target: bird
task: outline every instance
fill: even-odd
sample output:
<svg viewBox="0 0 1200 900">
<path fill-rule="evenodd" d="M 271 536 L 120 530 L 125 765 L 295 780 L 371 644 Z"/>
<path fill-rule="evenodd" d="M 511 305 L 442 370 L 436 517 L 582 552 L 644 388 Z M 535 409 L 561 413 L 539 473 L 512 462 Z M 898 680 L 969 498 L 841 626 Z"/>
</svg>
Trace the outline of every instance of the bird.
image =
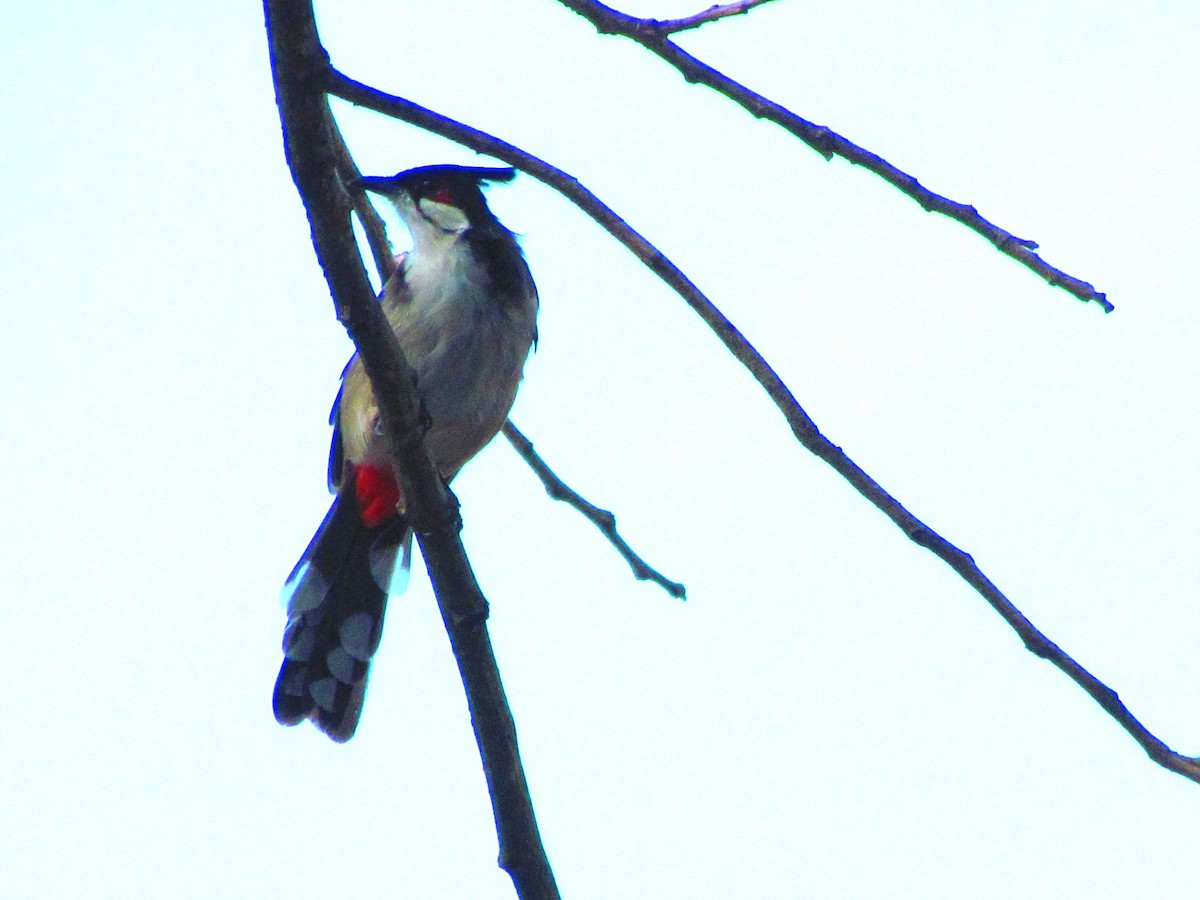
<svg viewBox="0 0 1200 900">
<path fill-rule="evenodd" d="M 446 483 L 498 433 L 513 405 L 527 359 L 537 340 L 538 292 L 516 237 L 491 213 L 481 187 L 487 182 L 510 182 L 517 172 L 511 168 L 434 165 L 410 169 L 389 177 L 362 177 L 349 186 L 377 193 L 391 202 L 412 236 L 412 250 L 400 256 L 379 297 L 386 317 L 414 373 L 428 426 L 424 442 Z M 273 692 L 275 719 L 289 727 L 308 720 L 339 744 L 352 738 L 360 720 L 371 660 L 379 644 L 388 596 L 401 592 L 407 580 L 412 538 L 403 492 L 390 460 L 372 387 L 357 353 L 346 366 L 330 417 L 333 430 L 327 473 L 333 504 L 285 583 L 283 597 L 289 615 L 283 638 L 284 659 Z"/>
</svg>

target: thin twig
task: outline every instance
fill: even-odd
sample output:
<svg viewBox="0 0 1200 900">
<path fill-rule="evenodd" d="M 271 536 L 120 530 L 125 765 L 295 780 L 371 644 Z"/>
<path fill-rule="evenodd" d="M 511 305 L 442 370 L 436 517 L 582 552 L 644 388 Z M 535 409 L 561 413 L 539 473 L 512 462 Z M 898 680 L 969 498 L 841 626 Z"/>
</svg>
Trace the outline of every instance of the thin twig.
<svg viewBox="0 0 1200 900">
<path fill-rule="evenodd" d="M 321 83 L 330 62 L 317 34 L 311 0 L 263 0 L 272 74 L 283 132 L 285 154 L 311 226 L 314 249 L 329 286 L 339 318 L 354 341 L 373 386 L 395 470 L 402 483 L 409 518 L 420 545 L 460 673 L 492 803 L 500 847 L 500 864 L 510 875 L 521 900 L 556 900 L 559 896 L 540 838 L 517 746 L 515 728 L 486 628 L 487 602 L 475 580 L 461 542 L 457 505 L 434 465 L 425 443 L 414 376 L 372 290 L 351 227 L 349 201 L 339 176 L 328 107 Z"/>
<path fill-rule="evenodd" d="M 699 13 L 686 17 L 667 20 L 645 20 L 653 23 L 660 34 L 671 34 L 697 28 L 705 24 L 736 15 L 744 15 L 754 8 L 762 5 L 773 0 L 741 0 L 737 2 L 721 5 L 715 5 Z"/>
<path fill-rule="evenodd" d="M 623 244 L 688 303 L 739 361 L 750 371 L 785 417 L 798 441 L 842 475 L 850 484 L 894 522 L 912 541 L 930 550 L 950 566 L 1004 618 L 1032 652 L 1051 661 L 1081 687 L 1127 731 L 1157 764 L 1200 783 L 1200 761 L 1176 753 L 1150 732 L 1130 713 L 1115 693 L 1042 634 L 984 575 L 967 553 L 955 547 L 914 516 L 821 433 L 781 379 L 760 354 L 696 286 L 658 250 L 573 177 L 515 146 L 413 103 L 361 84 L 332 69 L 327 72 L 328 91 L 349 101 L 415 125 L 520 168 L 562 193 Z"/>
<path fill-rule="evenodd" d="M 364 191 L 355 186 L 355 182 L 361 177 L 361 173 L 350 152 L 326 98 L 325 106 L 331 143 L 336 157 L 336 167 L 341 181 L 348 191 L 356 214 L 364 230 L 381 284 L 385 284 L 397 265 L 386 232 L 386 225 Z"/>
<path fill-rule="evenodd" d="M 753 115 L 776 123 L 828 159 L 837 156 L 876 174 L 913 199 L 926 211 L 939 213 L 957 221 L 986 238 L 1001 252 L 1011 257 L 1037 274 L 1053 287 L 1060 287 L 1082 301 L 1095 301 L 1108 313 L 1115 307 L 1092 285 L 1070 275 L 1044 261 L 1035 251 L 1038 247 L 1037 242 L 1017 237 L 982 217 L 974 206 L 957 202 L 927 189 L 914 177 L 897 168 L 879 156 L 855 144 L 826 127 L 814 124 L 709 66 L 668 40 L 656 20 L 629 16 L 594 0 L 558 0 L 565 6 L 591 22 L 599 33 L 619 35 L 637 42 L 676 68 L 688 82 L 704 84 L 742 106 Z"/>
<path fill-rule="evenodd" d="M 509 419 L 502 428 L 503 433 L 513 447 L 541 480 L 549 497 L 567 503 L 595 525 L 626 561 L 637 579 L 653 581 L 676 599 L 686 599 L 686 589 L 684 585 L 671 581 L 650 566 L 636 554 L 617 531 L 615 515 L 610 511 L 601 509 L 589 502 L 563 482 L 536 452 L 532 443 Z"/>
</svg>

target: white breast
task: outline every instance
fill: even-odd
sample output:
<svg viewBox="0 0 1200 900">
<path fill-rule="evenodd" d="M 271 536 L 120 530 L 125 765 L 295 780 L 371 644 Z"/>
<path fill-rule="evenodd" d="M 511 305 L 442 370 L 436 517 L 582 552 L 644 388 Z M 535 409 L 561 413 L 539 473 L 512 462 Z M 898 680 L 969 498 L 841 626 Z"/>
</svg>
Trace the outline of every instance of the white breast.
<svg viewBox="0 0 1200 900">
<path fill-rule="evenodd" d="M 408 297 L 387 310 L 403 349 L 418 375 L 418 387 L 433 423 L 425 440 L 441 470 L 448 478 L 490 440 L 502 425 L 512 405 L 532 341 L 537 301 L 532 295 L 519 303 L 499 304 L 491 292 L 490 279 L 465 240 L 458 235 L 443 232 L 434 240 L 418 242 L 418 247 L 407 257 L 404 273 Z"/>
</svg>

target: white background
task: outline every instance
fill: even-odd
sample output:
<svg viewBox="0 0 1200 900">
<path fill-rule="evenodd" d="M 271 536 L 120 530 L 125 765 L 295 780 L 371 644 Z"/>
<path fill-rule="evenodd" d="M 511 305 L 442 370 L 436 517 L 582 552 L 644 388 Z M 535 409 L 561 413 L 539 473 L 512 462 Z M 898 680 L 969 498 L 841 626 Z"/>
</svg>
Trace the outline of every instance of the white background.
<svg viewBox="0 0 1200 900">
<path fill-rule="evenodd" d="M 245 3 L 168 4 L 10 3 L 0 59 L 0 388 L 4 411 L 0 530 L 0 895 L 7 897 L 510 897 L 457 673 L 419 562 L 409 594 L 393 603 L 359 734 L 347 746 L 273 722 L 269 702 L 284 621 L 277 589 L 325 511 L 326 414 L 350 346 L 334 316 L 282 152 L 259 7 Z M 921 209 L 870 173 L 820 155 L 552 2 L 327 3 L 319 11 L 323 37 L 342 70 L 513 141 L 576 175 L 688 272 L 772 362 L 822 429 L 917 515 L 965 550 L 1038 626 L 1115 689 L 1148 726 L 1180 752 L 1200 752 L 1198 373 L 1200 7 L 1188 2 L 837 2 L 784 0 L 680 38 L 686 48 L 809 119 L 827 125 L 1042 248 L 1047 260 L 1109 292 L 1113 315 L 1052 289 L 970 231 Z M 1032 656 L 980 598 L 794 442 L 780 415 L 681 301 L 558 195 L 526 175 L 489 193 L 494 210 L 522 239 L 542 295 L 541 341 L 512 417 L 571 485 L 607 509 L 646 559 L 690 588 L 685 604 L 637 581 L 588 523 L 549 499 L 503 440 L 490 447 L 456 482 L 547 850 L 564 896 L 573 898 L 886 897 L 1191 897 L 1197 888 L 1200 787 L 1161 769 L 1059 671 Z M 362 170 L 377 175 L 432 162 L 491 163 L 437 138 L 339 105 Z M 664 1 L 623 7 L 643 15 L 681 16 L 705 5 Z"/>
</svg>

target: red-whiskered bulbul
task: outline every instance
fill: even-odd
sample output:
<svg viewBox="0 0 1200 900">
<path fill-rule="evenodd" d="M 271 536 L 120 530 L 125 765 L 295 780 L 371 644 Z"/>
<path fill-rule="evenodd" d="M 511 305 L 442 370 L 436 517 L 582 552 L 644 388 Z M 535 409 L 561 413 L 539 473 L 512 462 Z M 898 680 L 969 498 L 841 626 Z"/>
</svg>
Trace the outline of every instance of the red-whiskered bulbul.
<svg viewBox="0 0 1200 900">
<path fill-rule="evenodd" d="M 412 234 L 413 248 L 399 260 L 380 297 L 385 313 L 413 370 L 429 424 L 424 440 L 437 467 L 447 482 L 498 433 L 510 410 L 536 333 L 537 293 L 517 240 L 489 210 L 480 186 L 483 181 L 510 181 L 516 175 L 512 168 L 474 168 L 440 165 L 407 170 L 392 177 L 363 177 L 358 185 L 390 200 Z M 283 588 L 289 617 L 283 640 L 284 659 L 273 693 L 274 714 L 281 724 L 296 725 L 308 717 L 336 742 L 350 739 L 359 721 L 371 658 L 379 644 L 387 598 L 406 579 L 411 536 L 405 516 L 405 503 L 391 463 L 372 387 L 357 355 L 347 364 L 330 419 L 334 428 L 328 468 L 329 488 L 336 496 L 328 513 Z"/>
</svg>

